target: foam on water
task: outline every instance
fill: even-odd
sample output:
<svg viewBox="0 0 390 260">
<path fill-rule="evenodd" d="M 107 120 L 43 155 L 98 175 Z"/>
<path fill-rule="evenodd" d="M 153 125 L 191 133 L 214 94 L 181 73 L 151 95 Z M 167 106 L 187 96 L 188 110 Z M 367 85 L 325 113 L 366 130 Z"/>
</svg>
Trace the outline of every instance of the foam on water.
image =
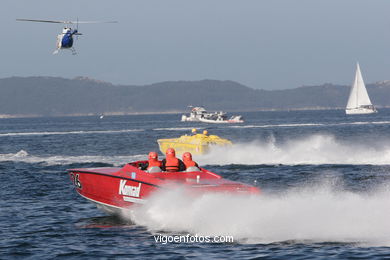
<svg viewBox="0 0 390 260">
<path fill-rule="evenodd" d="M 386 165 L 390 164 L 390 140 L 382 140 L 380 146 L 373 146 L 372 144 L 356 143 L 338 140 L 334 136 L 317 134 L 295 139 L 290 139 L 278 144 L 272 136 L 266 141 L 256 141 L 249 143 L 240 143 L 227 147 L 213 147 L 208 154 L 194 156 L 195 160 L 202 165 L 218 165 L 241 164 L 249 165 L 272 164 L 294 165 L 305 164 L 319 165 L 324 164 L 340 164 L 361 165 L 365 164 L 378 165 Z M 119 165 L 129 161 L 146 159 L 146 154 L 113 156 L 104 156 L 86 155 L 78 156 L 58 155 L 46 157 L 31 155 L 22 150 L 16 153 L 0 154 L 0 161 L 19 161 L 35 163 L 40 162 L 45 162 L 50 165 L 54 164 L 73 163 L 96 162 L 108 163 Z"/>
<path fill-rule="evenodd" d="M 353 122 L 333 123 L 300 123 L 280 124 L 274 124 L 254 125 L 242 125 L 228 126 L 231 128 L 268 128 L 287 127 L 301 127 L 330 126 L 354 125 L 368 125 L 372 124 L 377 125 L 383 125 L 390 124 L 390 121 L 371 121 L 373 122 L 367 121 L 356 121 L 358 122 Z"/>
<path fill-rule="evenodd" d="M 195 127 L 172 127 L 174 128 L 170 127 L 172 128 L 158 128 L 152 129 L 155 131 L 190 131 Z M 200 127 L 196 127 L 196 129 L 205 129 L 201 127 Z"/>
<path fill-rule="evenodd" d="M 231 128 L 265 128 L 282 127 L 297 127 L 314 126 L 323 126 L 326 124 L 314 123 L 298 123 L 296 124 L 278 124 L 260 125 L 244 125 L 228 126 Z"/>
<path fill-rule="evenodd" d="M 108 134 L 123 133 L 134 132 L 138 132 L 145 131 L 142 129 L 126 129 L 122 130 L 104 130 L 76 131 L 52 132 L 45 132 L 47 131 L 41 132 L 25 132 L 5 133 L 0 133 L 0 137 L 3 136 L 27 136 L 48 135 L 58 135 L 79 134 Z"/>
<path fill-rule="evenodd" d="M 257 141 L 249 143 L 241 143 L 228 147 L 214 147 L 209 154 L 195 157 L 202 165 L 209 164 L 216 164 L 220 165 L 237 164 L 257 165 L 258 164 L 282 164 L 287 165 L 310 164 L 345 164 L 360 165 L 364 164 L 381 165 L 390 164 L 390 145 L 386 145 L 386 143 L 390 144 L 390 140 L 383 140 L 380 147 L 375 147 L 371 144 L 358 143 L 354 143 L 350 141 L 341 141 L 330 135 L 316 134 L 301 138 L 295 139 L 290 139 L 280 144 L 277 143 L 273 137 L 266 141 Z"/>
<path fill-rule="evenodd" d="M 145 159 L 145 154 L 135 155 L 131 155 L 109 156 L 94 156 L 90 155 L 80 156 L 68 156 L 64 155 L 50 156 L 37 156 L 31 155 L 27 152 L 23 150 L 18 151 L 20 152 L 14 153 L 4 154 L 0 154 L 0 162 L 9 161 L 31 163 L 44 163 L 47 165 L 63 165 L 77 163 L 103 163 L 112 164 L 118 166 L 122 165 L 129 162 L 134 161 Z"/>
<path fill-rule="evenodd" d="M 235 241 L 241 243 L 269 243 L 293 240 L 297 242 L 308 240 L 314 242 L 337 242 L 358 243 L 364 246 L 390 246 L 390 192 L 389 187 L 383 187 L 374 192 L 362 194 L 339 189 L 337 185 L 326 183 L 307 187 L 296 188 L 279 194 L 264 194 L 253 197 L 236 196 L 223 194 L 210 194 L 197 197 L 187 197 L 182 190 L 162 191 L 150 199 L 148 203 L 124 213 L 124 218 L 129 218 L 137 224 L 147 227 L 151 232 L 162 232 L 183 233 L 188 232 L 192 234 L 215 236 L 226 235 L 233 236 Z"/>
</svg>

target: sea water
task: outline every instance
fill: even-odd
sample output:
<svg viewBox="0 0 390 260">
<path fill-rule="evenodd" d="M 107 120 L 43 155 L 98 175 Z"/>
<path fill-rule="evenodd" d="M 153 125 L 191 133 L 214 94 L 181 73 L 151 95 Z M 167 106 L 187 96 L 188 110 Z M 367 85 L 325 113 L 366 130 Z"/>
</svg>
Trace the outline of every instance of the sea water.
<svg viewBox="0 0 390 260">
<path fill-rule="evenodd" d="M 216 258 L 315 259 L 361 259 L 390 257 L 390 110 L 381 109 L 378 114 L 346 117 L 343 110 L 264 112 L 242 113 L 246 120 L 244 124 L 226 125 L 180 122 L 181 114 L 152 115 L 77 117 L 0 119 L 0 231 L 0 258 L 119 258 Z M 151 198 L 147 204 L 124 212 L 121 218 L 108 216 L 76 193 L 66 172 L 68 168 L 119 166 L 131 161 L 145 159 L 148 151 L 158 151 L 157 138 L 172 138 L 189 133 L 193 127 L 234 141 L 234 145 L 226 149 L 215 148 L 209 154 L 193 157 L 200 165 L 229 179 L 257 186 L 263 191 L 260 196 L 205 195 L 195 198 L 187 198 L 180 189 L 163 192 Z M 231 236 L 235 241 L 226 243 L 184 242 L 156 243 L 157 236 Z"/>
</svg>

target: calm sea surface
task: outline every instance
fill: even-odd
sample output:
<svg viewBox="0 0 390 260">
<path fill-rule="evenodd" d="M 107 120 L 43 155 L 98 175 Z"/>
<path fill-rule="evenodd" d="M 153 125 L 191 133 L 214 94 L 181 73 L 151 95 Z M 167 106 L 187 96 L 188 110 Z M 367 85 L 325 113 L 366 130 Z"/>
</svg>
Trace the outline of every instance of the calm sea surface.
<svg viewBox="0 0 390 260">
<path fill-rule="evenodd" d="M 84 259 L 93 258 L 186 258 L 213 259 L 234 258 L 257 259 L 382 259 L 390 257 L 390 110 L 383 109 L 374 115 L 345 117 L 343 110 L 322 111 L 260 112 L 242 113 L 247 122 L 237 125 L 217 125 L 180 122 L 180 115 L 155 115 L 83 117 L 0 119 L 0 231 L 0 259 L 25 258 L 35 259 L 64 258 Z M 121 166 L 128 162 L 145 158 L 149 151 L 158 150 L 156 139 L 177 137 L 189 132 L 194 127 L 231 140 L 236 144 L 227 149 L 215 149 L 209 155 L 194 157 L 200 165 L 227 178 L 258 186 L 263 191 L 260 197 L 234 197 L 226 195 L 207 195 L 200 198 L 183 198 L 178 191 L 160 195 L 145 206 L 137 209 L 122 218 L 111 217 L 98 210 L 96 206 L 77 195 L 66 172 L 70 168 Z M 234 243 L 159 243 L 154 239 L 158 234 L 205 236 L 228 235 L 234 237 Z"/>
</svg>

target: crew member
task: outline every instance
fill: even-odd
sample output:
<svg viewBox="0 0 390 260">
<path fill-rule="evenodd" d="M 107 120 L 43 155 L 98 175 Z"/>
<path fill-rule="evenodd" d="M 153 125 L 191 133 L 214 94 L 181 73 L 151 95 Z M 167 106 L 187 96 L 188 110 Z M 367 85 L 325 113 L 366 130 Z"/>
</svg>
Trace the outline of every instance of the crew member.
<svg viewBox="0 0 390 260">
<path fill-rule="evenodd" d="M 168 148 L 166 151 L 166 158 L 162 160 L 162 170 L 169 172 L 173 172 L 184 171 L 186 168 L 184 164 L 180 159 L 176 158 L 175 151 L 173 148 Z"/>
<path fill-rule="evenodd" d="M 195 167 L 199 168 L 198 164 L 194 161 L 192 159 L 192 154 L 189 152 L 185 152 L 184 154 L 183 152 L 182 159 L 184 164 L 185 164 L 187 170 L 190 167 Z"/>
<path fill-rule="evenodd" d="M 151 170 L 149 169 L 153 167 L 157 167 L 161 168 L 162 166 L 162 162 L 158 160 L 158 156 L 157 152 L 150 152 L 148 155 L 148 161 L 147 163 L 142 165 L 141 168 L 143 170 Z"/>
</svg>

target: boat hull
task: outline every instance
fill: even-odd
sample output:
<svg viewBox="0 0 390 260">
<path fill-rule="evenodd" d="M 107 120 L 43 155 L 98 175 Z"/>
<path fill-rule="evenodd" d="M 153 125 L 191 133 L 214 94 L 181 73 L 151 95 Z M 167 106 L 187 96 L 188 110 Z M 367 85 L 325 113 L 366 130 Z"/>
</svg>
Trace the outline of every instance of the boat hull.
<svg viewBox="0 0 390 260">
<path fill-rule="evenodd" d="M 122 168 L 110 168 L 110 172 L 103 168 L 94 168 L 92 169 L 85 169 L 71 170 L 70 176 L 78 194 L 96 204 L 105 211 L 111 213 L 118 212 L 120 209 L 127 208 L 135 204 L 145 204 L 145 198 L 151 193 L 157 190 L 159 185 L 132 178 L 131 175 L 136 176 L 136 173 L 123 174 L 120 172 Z"/>
<path fill-rule="evenodd" d="M 357 108 L 355 109 L 346 109 L 346 111 L 345 111 L 347 115 L 352 115 L 367 114 L 371 114 L 379 112 L 375 109 L 363 108 Z"/>
<path fill-rule="evenodd" d="M 158 142 L 160 150 L 163 154 L 169 148 L 174 148 L 177 154 L 180 155 L 184 153 L 185 152 L 190 152 L 194 155 L 198 155 L 205 154 L 209 151 L 209 145 L 207 144 L 191 143 L 182 143 L 178 142 L 174 139 L 160 139 L 156 142 Z"/>
<path fill-rule="evenodd" d="M 231 141 L 220 137 L 215 135 L 196 134 L 191 136 L 185 135 L 178 138 L 164 139 L 158 139 L 157 141 L 159 145 L 160 150 L 163 154 L 169 148 L 174 148 L 178 155 L 182 154 L 185 152 L 190 152 L 196 155 L 205 154 L 209 152 L 211 147 L 216 146 L 228 146 L 233 145 Z"/>
<path fill-rule="evenodd" d="M 173 189 L 180 187 L 186 189 L 191 196 L 195 196 L 206 193 L 223 193 L 246 194 L 257 194 L 260 192 L 258 188 L 241 183 L 227 180 L 216 174 L 204 169 L 196 172 L 170 172 L 148 173 L 139 169 L 140 165 L 147 161 L 134 162 L 136 163 L 127 164 L 122 168 L 92 168 L 72 169 L 68 170 L 72 182 L 78 194 L 98 206 L 98 208 L 107 213 L 113 215 L 120 215 L 121 212 L 130 208 L 135 205 L 147 203 L 149 197 L 159 191 Z"/>
<path fill-rule="evenodd" d="M 231 123 L 229 124 L 236 123 L 242 123 L 245 121 L 241 120 L 214 120 L 202 118 L 198 120 L 201 122 L 208 123 L 223 124 L 227 124 Z"/>
<path fill-rule="evenodd" d="M 200 122 L 199 118 L 188 116 L 188 117 L 184 115 L 182 115 L 181 121 L 184 122 Z"/>
</svg>

